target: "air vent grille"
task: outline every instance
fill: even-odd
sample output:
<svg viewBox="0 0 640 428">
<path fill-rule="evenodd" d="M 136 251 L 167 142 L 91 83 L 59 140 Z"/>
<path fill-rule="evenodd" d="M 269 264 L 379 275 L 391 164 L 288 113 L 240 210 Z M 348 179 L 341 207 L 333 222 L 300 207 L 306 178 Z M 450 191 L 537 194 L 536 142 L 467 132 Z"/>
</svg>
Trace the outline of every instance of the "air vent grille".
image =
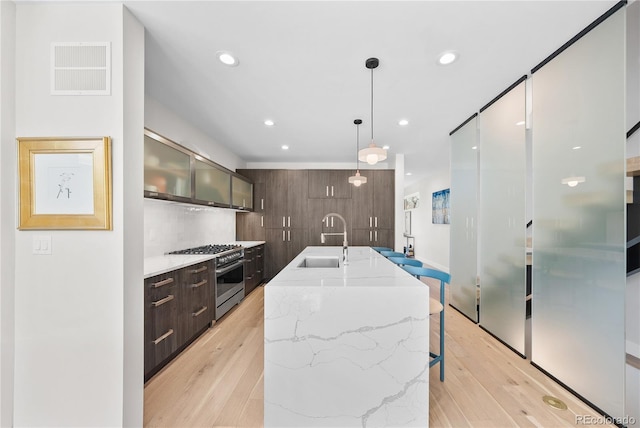
<svg viewBox="0 0 640 428">
<path fill-rule="evenodd" d="M 92 43 L 52 43 L 51 95 L 110 95 L 111 72 L 110 67 L 110 43 L 106 42 Z"/>
</svg>

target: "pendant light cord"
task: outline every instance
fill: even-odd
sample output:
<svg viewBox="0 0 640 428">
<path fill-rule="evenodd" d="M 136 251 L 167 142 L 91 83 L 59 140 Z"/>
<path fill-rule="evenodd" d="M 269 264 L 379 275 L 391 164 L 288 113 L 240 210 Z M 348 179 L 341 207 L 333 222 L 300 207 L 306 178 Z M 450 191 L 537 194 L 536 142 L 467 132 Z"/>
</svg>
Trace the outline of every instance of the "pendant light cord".
<svg viewBox="0 0 640 428">
<path fill-rule="evenodd" d="M 374 69 L 372 67 L 371 70 L 371 141 L 373 144 L 374 140 L 374 131 L 373 120 L 374 110 L 373 106 L 374 102 L 374 90 L 373 73 Z"/>
<path fill-rule="evenodd" d="M 359 152 L 359 125 L 356 125 L 356 136 L 357 134 L 356 145 L 357 149 L 356 150 L 356 167 L 357 173 L 359 170 L 359 156 L 358 158 Z"/>
</svg>

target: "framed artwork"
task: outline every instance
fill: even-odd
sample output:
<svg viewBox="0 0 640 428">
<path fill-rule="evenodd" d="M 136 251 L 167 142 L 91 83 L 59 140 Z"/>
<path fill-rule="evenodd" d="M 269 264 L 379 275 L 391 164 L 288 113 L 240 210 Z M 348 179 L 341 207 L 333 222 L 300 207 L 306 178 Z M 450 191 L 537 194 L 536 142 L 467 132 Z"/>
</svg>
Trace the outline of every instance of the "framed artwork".
<svg viewBox="0 0 640 428">
<path fill-rule="evenodd" d="M 450 224 L 450 189 L 444 189 L 444 190 L 433 192 L 432 197 L 432 224 Z"/>
<path fill-rule="evenodd" d="M 18 138 L 18 158 L 20 206 L 19 229 L 66 229 L 89 230 L 112 230 L 111 157 L 111 141 L 109 137 L 92 137 L 90 138 Z"/>
<path fill-rule="evenodd" d="M 416 192 L 405 196 L 404 201 L 404 210 L 411 210 L 415 209 L 419 207 L 420 200 L 420 196 L 419 192 Z"/>
</svg>

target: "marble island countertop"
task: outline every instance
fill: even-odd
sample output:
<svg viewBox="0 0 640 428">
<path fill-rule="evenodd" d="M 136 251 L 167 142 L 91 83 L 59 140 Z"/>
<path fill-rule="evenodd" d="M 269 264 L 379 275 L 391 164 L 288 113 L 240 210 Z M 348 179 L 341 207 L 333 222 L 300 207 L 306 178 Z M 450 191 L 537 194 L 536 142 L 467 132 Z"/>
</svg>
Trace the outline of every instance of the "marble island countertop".
<svg viewBox="0 0 640 428">
<path fill-rule="evenodd" d="M 349 264 L 333 268 L 306 268 L 298 267 L 307 256 L 333 256 L 342 258 L 342 247 L 308 247 L 265 286 L 265 366 L 264 371 L 265 427 L 358 426 L 428 426 L 429 396 L 429 288 L 425 285 L 368 247 L 349 247 Z"/>
<path fill-rule="evenodd" d="M 200 263 L 217 257 L 217 254 L 185 255 L 172 255 L 167 254 L 159 256 L 145 258 L 143 271 L 145 279 L 151 277 L 192 265 Z M 264 241 L 236 241 L 228 243 L 242 246 L 245 248 L 249 248 L 264 244 Z"/>
</svg>

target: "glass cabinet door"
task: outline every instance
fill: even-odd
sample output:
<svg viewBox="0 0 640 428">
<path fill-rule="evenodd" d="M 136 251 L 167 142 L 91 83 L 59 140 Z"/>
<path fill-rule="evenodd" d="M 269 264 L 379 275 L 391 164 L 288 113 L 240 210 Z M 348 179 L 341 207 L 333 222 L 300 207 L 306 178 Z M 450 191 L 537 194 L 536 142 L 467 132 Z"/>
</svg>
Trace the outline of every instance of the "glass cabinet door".
<svg viewBox="0 0 640 428">
<path fill-rule="evenodd" d="M 144 154 L 144 188 L 146 196 L 152 197 L 161 195 L 176 196 L 180 198 L 191 198 L 191 175 L 190 170 L 191 155 L 169 145 L 150 137 L 149 135 L 145 135 Z"/>
<path fill-rule="evenodd" d="M 232 176 L 232 206 L 236 208 L 252 210 L 253 208 L 253 184 L 236 176 Z"/>
<path fill-rule="evenodd" d="M 229 207 L 231 203 L 231 199 L 230 195 L 231 189 L 231 177 L 229 172 L 220 169 L 208 163 L 195 159 L 195 199 L 206 202 L 209 205 L 219 205 Z"/>
</svg>

